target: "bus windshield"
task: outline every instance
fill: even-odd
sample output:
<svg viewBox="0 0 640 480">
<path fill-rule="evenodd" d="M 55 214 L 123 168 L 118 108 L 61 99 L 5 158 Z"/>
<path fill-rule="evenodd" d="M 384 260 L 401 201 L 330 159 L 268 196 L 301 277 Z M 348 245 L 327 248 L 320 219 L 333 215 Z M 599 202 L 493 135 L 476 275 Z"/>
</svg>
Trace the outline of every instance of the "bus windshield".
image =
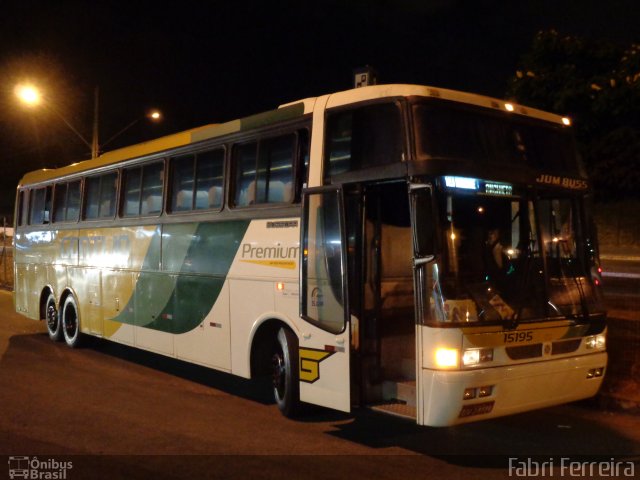
<svg viewBox="0 0 640 480">
<path fill-rule="evenodd" d="M 481 164 L 504 166 L 533 167 L 537 170 L 583 176 L 585 175 L 575 153 L 572 137 L 568 130 L 559 125 L 503 113 L 476 109 L 466 106 L 433 101 L 416 103 L 413 108 L 416 136 L 416 151 L 418 158 L 435 158 L 468 159 Z"/>
<path fill-rule="evenodd" d="M 432 319 L 454 322 L 519 322 L 561 317 L 583 319 L 595 311 L 600 311 L 594 286 L 590 277 L 587 258 L 580 241 L 582 228 L 577 198 L 556 196 L 535 196 L 529 193 L 515 194 L 509 185 L 492 184 L 485 182 L 477 191 L 471 188 L 442 188 L 439 193 L 439 202 L 442 215 L 441 229 L 443 250 L 442 261 L 434 275 L 434 294 L 432 298 Z"/>
</svg>

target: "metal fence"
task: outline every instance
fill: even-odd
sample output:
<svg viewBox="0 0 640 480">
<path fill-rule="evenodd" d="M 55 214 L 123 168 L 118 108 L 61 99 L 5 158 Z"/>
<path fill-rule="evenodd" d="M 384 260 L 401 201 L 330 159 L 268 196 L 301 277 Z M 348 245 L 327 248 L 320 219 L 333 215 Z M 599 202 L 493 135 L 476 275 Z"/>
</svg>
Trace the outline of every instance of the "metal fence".
<svg viewBox="0 0 640 480">
<path fill-rule="evenodd" d="M 1 241 L 0 246 L 0 287 L 9 289 L 13 289 L 14 285 L 13 249 L 12 245 L 13 231 L 9 226 L 6 218 L 3 218 L 2 225 L 0 232 Z"/>
</svg>

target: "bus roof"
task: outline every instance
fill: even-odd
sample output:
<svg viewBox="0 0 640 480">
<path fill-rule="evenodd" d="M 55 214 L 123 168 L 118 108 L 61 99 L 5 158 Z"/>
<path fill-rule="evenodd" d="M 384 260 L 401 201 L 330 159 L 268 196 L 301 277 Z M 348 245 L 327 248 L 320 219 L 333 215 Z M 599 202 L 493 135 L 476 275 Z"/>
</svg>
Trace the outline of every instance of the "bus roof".
<svg viewBox="0 0 640 480">
<path fill-rule="evenodd" d="M 364 101 L 393 97 L 427 97 L 474 105 L 490 109 L 507 111 L 521 115 L 561 124 L 567 120 L 561 116 L 498 99 L 475 94 L 427 86 L 395 84 L 356 88 L 323 96 L 304 99 L 281 105 L 277 109 L 219 124 L 211 124 L 162 137 L 149 141 L 107 152 L 94 159 L 86 160 L 56 169 L 43 169 L 30 172 L 24 175 L 18 186 L 37 183 L 114 164 L 121 162 L 154 154 L 229 134 L 245 131 L 312 113 L 318 97 L 326 99 L 326 108 L 341 106 Z"/>
</svg>

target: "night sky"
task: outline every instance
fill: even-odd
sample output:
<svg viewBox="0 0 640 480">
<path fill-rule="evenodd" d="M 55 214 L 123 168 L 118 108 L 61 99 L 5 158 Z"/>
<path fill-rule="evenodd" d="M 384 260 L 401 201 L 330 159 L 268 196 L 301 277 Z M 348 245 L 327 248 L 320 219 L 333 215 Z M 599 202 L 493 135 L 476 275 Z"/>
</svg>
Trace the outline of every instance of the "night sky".
<svg viewBox="0 0 640 480">
<path fill-rule="evenodd" d="M 158 1 L 0 0 L 0 156 L 5 172 L 1 177 L 0 215 L 11 214 L 16 182 L 24 172 L 36 168 L 60 166 L 87 158 L 88 150 L 56 116 L 48 112 L 26 111 L 17 105 L 12 92 L 16 81 L 32 80 L 47 91 L 48 101 L 86 137 L 90 140 L 94 86 L 100 87 L 100 134 L 102 143 L 151 107 L 158 107 L 165 116 L 163 123 L 154 126 L 142 120 L 107 146 L 107 150 L 205 124 L 221 122 L 274 108 L 281 103 L 351 88 L 353 69 L 369 64 L 379 70 L 379 83 L 417 83 L 504 97 L 508 81 L 538 30 L 554 28 L 559 32 L 626 44 L 640 40 L 640 15 L 636 0 L 518 1 L 514 0 L 472 1 L 455 0 L 231 1 L 172 2 L 168 8 Z"/>
</svg>

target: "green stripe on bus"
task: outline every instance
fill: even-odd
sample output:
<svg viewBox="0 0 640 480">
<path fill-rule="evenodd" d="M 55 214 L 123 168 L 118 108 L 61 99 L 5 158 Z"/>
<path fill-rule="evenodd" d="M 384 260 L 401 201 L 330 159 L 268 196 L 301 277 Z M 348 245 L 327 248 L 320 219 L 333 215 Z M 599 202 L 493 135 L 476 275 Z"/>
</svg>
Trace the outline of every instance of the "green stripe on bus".
<svg viewBox="0 0 640 480">
<path fill-rule="evenodd" d="M 249 224 L 249 220 L 208 223 L 197 223 L 165 225 L 162 234 L 162 272 L 142 271 L 138 277 L 133 294 L 126 308 L 113 320 L 119 322 L 176 334 L 185 333 L 200 325 L 213 306 L 219 295 L 231 265 Z M 144 263 L 146 267 L 150 266 L 160 254 L 160 236 L 156 230 L 157 239 L 152 240 Z"/>
</svg>

